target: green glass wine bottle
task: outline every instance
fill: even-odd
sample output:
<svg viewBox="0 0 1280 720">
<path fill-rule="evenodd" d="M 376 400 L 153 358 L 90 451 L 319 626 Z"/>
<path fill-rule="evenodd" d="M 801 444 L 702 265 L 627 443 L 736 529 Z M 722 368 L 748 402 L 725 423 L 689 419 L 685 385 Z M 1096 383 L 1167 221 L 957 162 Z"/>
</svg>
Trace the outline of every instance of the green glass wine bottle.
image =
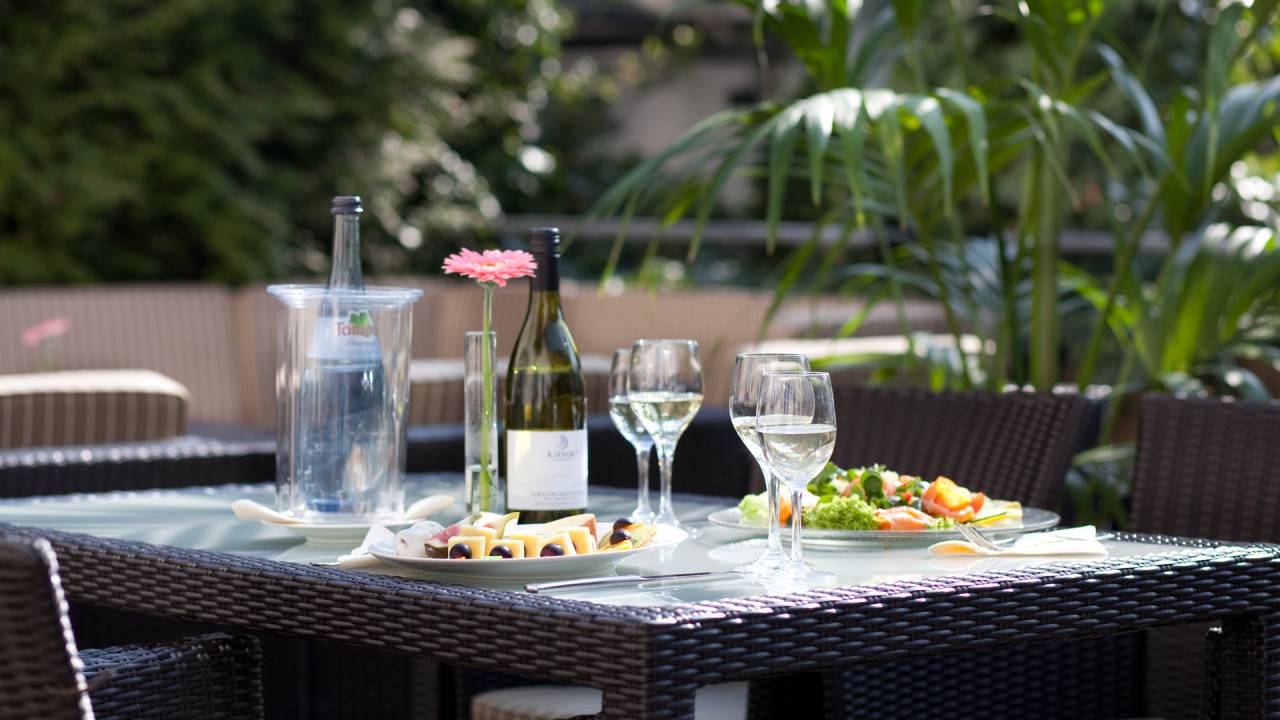
<svg viewBox="0 0 1280 720">
<path fill-rule="evenodd" d="M 510 359 L 505 393 L 507 480 L 507 510 L 520 512 L 520 523 L 544 522 L 586 511 L 587 503 L 587 447 L 585 382 L 579 355 L 563 315 L 559 291 L 559 231 L 555 228 L 536 228 L 531 233 L 531 250 L 537 263 L 536 275 L 530 281 L 530 303 Z"/>
</svg>

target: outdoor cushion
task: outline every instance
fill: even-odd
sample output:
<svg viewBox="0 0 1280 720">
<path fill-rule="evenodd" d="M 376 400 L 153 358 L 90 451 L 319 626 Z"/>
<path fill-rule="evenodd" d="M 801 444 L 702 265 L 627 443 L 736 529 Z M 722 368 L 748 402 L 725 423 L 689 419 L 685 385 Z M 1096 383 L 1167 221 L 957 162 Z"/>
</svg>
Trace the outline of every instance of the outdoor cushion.
<svg viewBox="0 0 1280 720">
<path fill-rule="evenodd" d="M 148 370 L 100 370 L 0 375 L 0 448 L 134 442 L 182 436 L 186 430 L 189 393 L 183 385 L 159 373 Z"/>
<path fill-rule="evenodd" d="M 479 694 L 471 700 L 471 720 L 554 720 L 601 713 L 602 695 L 599 689 L 576 686 L 521 686 L 494 690 Z M 748 693 L 746 683 L 739 682 L 707 686 L 698 689 L 695 704 L 695 720 L 741 720 L 746 717 Z"/>
<path fill-rule="evenodd" d="M 53 370 L 117 369 L 146 368 L 174 379 L 190 390 L 190 417 L 212 421 L 243 422 L 235 355 L 235 329 L 233 325 L 230 290 L 220 286 L 193 284 L 153 284 L 143 285 L 6 289 L 0 295 L 0 373 L 29 373 Z M 65 334 L 43 347 L 29 347 L 18 341 L 24 329 L 53 318 L 64 318 L 69 322 Z"/>
</svg>

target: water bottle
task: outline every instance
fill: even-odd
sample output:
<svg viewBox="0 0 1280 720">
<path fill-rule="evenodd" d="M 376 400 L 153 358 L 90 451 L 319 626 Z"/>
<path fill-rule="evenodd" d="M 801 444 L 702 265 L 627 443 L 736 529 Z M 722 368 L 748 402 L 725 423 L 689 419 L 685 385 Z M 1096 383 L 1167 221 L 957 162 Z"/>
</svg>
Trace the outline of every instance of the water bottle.
<svg viewBox="0 0 1280 720">
<path fill-rule="evenodd" d="M 343 521 L 343 516 L 366 517 L 376 513 L 389 468 L 391 420 L 382 355 L 367 302 L 362 302 L 363 285 L 359 241 L 360 197 L 340 196 L 334 198 L 331 211 L 335 222 L 333 258 L 325 302 L 319 314 L 301 376 L 296 477 L 309 519 L 320 521 Z"/>
</svg>

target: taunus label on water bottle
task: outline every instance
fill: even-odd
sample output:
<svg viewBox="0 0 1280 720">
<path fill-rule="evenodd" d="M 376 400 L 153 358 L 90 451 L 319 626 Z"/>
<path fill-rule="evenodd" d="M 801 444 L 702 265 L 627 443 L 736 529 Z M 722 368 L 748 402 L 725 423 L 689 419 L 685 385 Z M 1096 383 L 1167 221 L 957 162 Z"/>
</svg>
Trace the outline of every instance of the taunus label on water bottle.
<svg viewBox="0 0 1280 720">
<path fill-rule="evenodd" d="M 587 430 L 512 430 L 507 432 L 508 474 L 508 506 L 529 510 L 557 510 L 565 508 L 585 508 L 587 504 Z"/>
</svg>

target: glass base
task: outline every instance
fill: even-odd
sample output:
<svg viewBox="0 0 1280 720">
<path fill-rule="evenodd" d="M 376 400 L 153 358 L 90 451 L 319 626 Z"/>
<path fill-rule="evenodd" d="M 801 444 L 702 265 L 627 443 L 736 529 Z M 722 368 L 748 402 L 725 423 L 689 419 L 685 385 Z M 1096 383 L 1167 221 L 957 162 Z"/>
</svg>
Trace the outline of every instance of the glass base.
<svg viewBox="0 0 1280 720">
<path fill-rule="evenodd" d="M 656 515 L 651 511 L 643 510 L 637 506 L 626 517 L 634 522 L 645 523 L 654 523 Z"/>
<path fill-rule="evenodd" d="M 764 552 L 753 561 L 735 567 L 734 571 L 742 574 L 761 576 L 772 576 L 785 569 L 789 562 L 787 555 L 782 549 L 772 550 L 766 548 Z"/>
<path fill-rule="evenodd" d="M 777 573 L 762 578 L 767 584 L 770 592 L 792 592 L 824 587 L 831 587 L 837 585 L 837 577 L 834 573 L 817 570 L 805 564 L 797 564 L 788 562 L 787 566 Z"/>
<path fill-rule="evenodd" d="M 668 510 L 668 511 L 657 513 L 652 519 L 652 523 L 668 525 L 675 527 L 681 527 L 681 523 L 675 515 L 674 513 Z"/>
</svg>

